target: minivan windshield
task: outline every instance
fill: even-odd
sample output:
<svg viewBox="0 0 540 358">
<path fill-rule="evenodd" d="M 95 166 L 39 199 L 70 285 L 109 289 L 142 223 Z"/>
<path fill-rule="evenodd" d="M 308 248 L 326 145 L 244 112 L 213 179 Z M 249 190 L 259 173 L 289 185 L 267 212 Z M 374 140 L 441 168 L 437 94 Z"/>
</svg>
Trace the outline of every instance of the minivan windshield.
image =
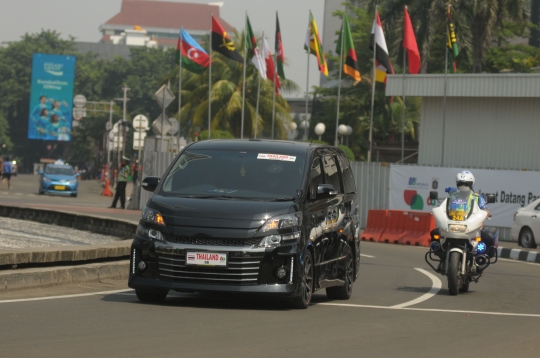
<svg viewBox="0 0 540 358">
<path fill-rule="evenodd" d="M 297 190 L 301 188 L 305 165 L 305 158 L 301 156 L 295 156 L 278 153 L 264 153 L 251 151 L 201 150 L 192 149 L 183 153 L 176 161 L 163 183 L 160 194 L 166 196 L 177 196 L 201 198 L 211 198 L 215 197 L 236 199 L 269 200 L 294 200 L 297 195 Z"/>
<path fill-rule="evenodd" d="M 72 167 L 71 166 L 61 165 L 48 165 L 45 170 L 45 174 L 60 175 L 66 175 L 71 176 L 75 175 L 75 174 Z"/>
</svg>

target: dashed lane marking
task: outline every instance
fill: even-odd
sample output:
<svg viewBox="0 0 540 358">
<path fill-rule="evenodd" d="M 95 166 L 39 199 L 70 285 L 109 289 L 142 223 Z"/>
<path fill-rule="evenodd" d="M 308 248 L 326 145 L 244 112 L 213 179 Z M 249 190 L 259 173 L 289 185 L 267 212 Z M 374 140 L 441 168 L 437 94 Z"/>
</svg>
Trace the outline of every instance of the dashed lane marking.
<svg viewBox="0 0 540 358">
<path fill-rule="evenodd" d="M 370 258 L 375 258 L 375 256 L 368 255 L 362 254 L 360 254 L 360 256 Z"/>
</svg>

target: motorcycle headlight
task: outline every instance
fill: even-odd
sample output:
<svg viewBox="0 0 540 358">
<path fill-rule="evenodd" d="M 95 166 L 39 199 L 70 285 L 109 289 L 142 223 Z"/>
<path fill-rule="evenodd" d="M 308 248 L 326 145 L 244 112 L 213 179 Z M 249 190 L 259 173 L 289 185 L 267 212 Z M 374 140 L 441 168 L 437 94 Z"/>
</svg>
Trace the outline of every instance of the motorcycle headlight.
<svg viewBox="0 0 540 358">
<path fill-rule="evenodd" d="M 142 215 L 142 219 L 147 222 L 152 223 L 159 225 L 165 225 L 165 223 L 162 215 L 156 210 L 147 207 L 143 210 Z"/>
<path fill-rule="evenodd" d="M 467 227 L 466 225 L 456 224 L 449 224 L 448 227 L 449 232 L 456 233 L 462 233 L 466 232 Z"/>
<path fill-rule="evenodd" d="M 261 229 L 262 232 L 267 232 L 265 231 L 280 229 L 294 227 L 302 225 L 302 218 L 301 213 L 297 213 L 281 215 L 273 217 L 267 220 L 264 224 Z"/>
<path fill-rule="evenodd" d="M 153 240 L 165 242 L 165 240 L 161 232 L 157 230 L 149 228 L 143 227 L 142 225 L 138 225 L 137 230 L 137 234 L 146 238 Z"/>
<path fill-rule="evenodd" d="M 259 246 L 260 247 L 266 247 L 266 248 L 279 246 L 282 243 L 286 243 L 294 241 L 298 241 L 298 240 L 301 236 L 300 232 L 293 232 L 295 233 L 284 235 L 270 235 L 265 237 L 260 241 Z"/>
</svg>

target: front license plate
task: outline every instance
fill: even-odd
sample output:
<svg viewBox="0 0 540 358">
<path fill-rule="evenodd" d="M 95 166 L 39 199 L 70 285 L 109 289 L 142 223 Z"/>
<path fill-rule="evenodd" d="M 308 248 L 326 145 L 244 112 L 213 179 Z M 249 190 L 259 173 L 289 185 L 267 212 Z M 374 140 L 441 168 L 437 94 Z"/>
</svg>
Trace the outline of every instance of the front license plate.
<svg viewBox="0 0 540 358">
<path fill-rule="evenodd" d="M 209 266 L 214 266 L 227 267 L 227 253 L 199 252 L 186 252 L 186 265 Z"/>
<path fill-rule="evenodd" d="M 65 190 L 65 186 L 57 185 L 55 185 L 54 188 L 56 190 Z"/>
</svg>

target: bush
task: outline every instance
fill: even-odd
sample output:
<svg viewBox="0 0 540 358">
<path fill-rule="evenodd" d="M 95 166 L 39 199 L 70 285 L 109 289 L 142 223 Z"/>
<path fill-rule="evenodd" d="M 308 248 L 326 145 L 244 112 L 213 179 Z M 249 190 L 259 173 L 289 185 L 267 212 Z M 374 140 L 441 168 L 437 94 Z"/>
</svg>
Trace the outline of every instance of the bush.
<svg viewBox="0 0 540 358">
<path fill-rule="evenodd" d="M 338 148 L 342 149 L 345 153 L 350 162 L 355 161 L 355 157 L 352 151 L 349 147 L 342 145 L 338 145 Z"/>
<path fill-rule="evenodd" d="M 227 131 L 219 130 L 212 130 L 211 133 L 211 139 L 235 139 L 234 135 Z M 205 131 L 200 132 L 198 139 L 200 140 L 204 140 L 208 139 L 208 130 L 203 130 Z"/>
</svg>

